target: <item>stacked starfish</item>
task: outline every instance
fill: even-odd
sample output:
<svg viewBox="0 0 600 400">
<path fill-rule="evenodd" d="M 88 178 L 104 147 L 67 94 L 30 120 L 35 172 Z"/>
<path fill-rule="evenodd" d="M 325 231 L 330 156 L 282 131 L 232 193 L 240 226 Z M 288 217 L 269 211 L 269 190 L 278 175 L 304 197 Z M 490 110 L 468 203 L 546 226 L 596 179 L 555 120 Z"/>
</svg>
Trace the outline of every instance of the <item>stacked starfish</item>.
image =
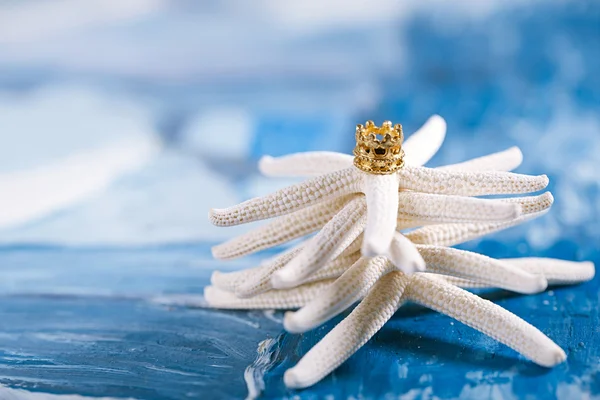
<svg viewBox="0 0 600 400">
<path fill-rule="evenodd" d="M 358 306 L 284 375 L 287 387 L 298 388 L 313 385 L 338 366 L 370 339 L 405 301 L 412 301 L 446 314 L 504 343 L 540 365 L 550 367 L 565 360 L 566 354 L 539 330 L 506 310 L 461 288 L 497 287 L 521 293 L 535 293 L 544 290 L 548 284 L 569 284 L 591 279 L 594 274 L 594 264 L 535 258 L 497 260 L 482 255 L 449 247 L 529 220 L 547 212 L 553 200 L 549 192 L 534 196 L 493 199 L 479 199 L 471 196 L 528 193 L 544 189 L 549 181 L 545 178 L 508 173 L 520 164 L 522 156 L 518 148 L 435 169 L 420 167 L 438 151 L 445 135 L 445 121 L 435 115 L 403 145 L 405 166 L 388 175 L 368 174 L 353 166 L 353 157 L 344 154 L 324 152 L 301 153 L 279 158 L 264 157 L 260 163 L 261 172 L 270 176 L 300 176 L 326 174 L 224 210 L 211 210 L 209 217 L 216 226 L 228 226 L 276 217 L 273 222 L 212 249 L 214 257 L 231 259 L 276 246 L 317 231 L 316 235 L 256 268 L 226 274 L 214 272 L 211 285 L 205 289 L 205 298 L 212 307 L 243 309 L 259 308 L 300 309 L 285 315 L 284 328 L 292 333 L 304 332 L 314 328 L 361 300 Z"/>
</svg>

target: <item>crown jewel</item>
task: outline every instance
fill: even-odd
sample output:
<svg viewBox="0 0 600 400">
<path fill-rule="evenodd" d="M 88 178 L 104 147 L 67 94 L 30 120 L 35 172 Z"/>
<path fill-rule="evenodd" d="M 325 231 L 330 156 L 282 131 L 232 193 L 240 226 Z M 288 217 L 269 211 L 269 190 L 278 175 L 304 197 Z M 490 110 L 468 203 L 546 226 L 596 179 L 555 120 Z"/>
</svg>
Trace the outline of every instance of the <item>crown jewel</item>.
<svg viewBox="0 0 600 400">
<path fill-rule="evenodd" d="M 358 168 L 366 172 L 376 174 L 391 174 L 404 166 L 404 152 L 402 148 L 403 137 L 402 126 L 399 124 L 394 125 L 389 121 L 385 121 L 380 128 L 371 121 L 367 121 L 365 125 L 358 124 L 356 128 L 356 146 L 354 150 L 354 165 Z"/>
</svg>

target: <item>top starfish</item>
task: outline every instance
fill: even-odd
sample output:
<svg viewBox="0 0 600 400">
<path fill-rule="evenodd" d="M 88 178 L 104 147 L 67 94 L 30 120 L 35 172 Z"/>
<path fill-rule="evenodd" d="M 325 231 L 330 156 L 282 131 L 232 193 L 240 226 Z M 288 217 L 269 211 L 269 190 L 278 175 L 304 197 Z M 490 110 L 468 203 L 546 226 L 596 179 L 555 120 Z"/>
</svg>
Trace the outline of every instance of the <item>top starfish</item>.
<svg viewBox="0 0 600 400">
<path fill-rule="evenodd" d="M 549 181 L 545 175 L 531 176 L 499 171 L 462 171 L 459 164 L 453 170 L 434 169 L 417 166 L 424 164 L 437 150 L 445 137 L 446 125 L 442 117 L 434 116 L 418 131 L 409 138 L 403 146 L 408 151 L 403 159 L 405 166 L 389 174 L 372 174 L 355 167 L 353 157 L 345 154 L 324 152 L 302 153 L 277 159 L 264 158 L 259 165 L 263 173 L 274 175 L 307 175 L 324 174 L 307 181 L 280 190 L 264 197 L 251 199 L 230 208 L 210 210 L 209 217 L 212 223 L 218 226 L 232 226 L 282 215 L 328 200 L 358 193 L 364 193 L 367 206 L 367 219 L 361 251 L 365 257 L 388 254 L 396 229 L 399 200 L 398 191 L 409 190 L 427 194 L 469 196 L 530 193 L 544 189 Z M 514 205 L 514 214 L 520 214 L 519 205 Z M 507 206 L 498 202 L 496 206 L 500 208 Z M 487 165 L 492 160 L 486 160 Z"/>
</svg>

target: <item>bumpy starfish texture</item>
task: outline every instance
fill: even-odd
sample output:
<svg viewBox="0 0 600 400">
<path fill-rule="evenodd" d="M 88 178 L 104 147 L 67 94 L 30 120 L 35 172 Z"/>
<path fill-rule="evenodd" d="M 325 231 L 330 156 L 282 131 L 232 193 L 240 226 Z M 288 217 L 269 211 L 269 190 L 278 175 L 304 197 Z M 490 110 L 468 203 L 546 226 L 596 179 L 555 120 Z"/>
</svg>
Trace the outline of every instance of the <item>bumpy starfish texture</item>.
<svg viewBox="0 0 600 400">
<path fill-rule="evenodd" d="M 337 153 L 315 152 L 261 160 L 260 170 L 267 175 L 313 175 L 319 172 L 329 174 L 260 199 L 255 199 L 229 209 L 210 212 L 213 222 L 224 225 L 241 223 L 281 215 L 270 224 L 214 248 L 216 258 L 235 258 L 281 244 L 317 231 L 314 237 L 256 268 L 225 274 L 214 272 L 211 285 L 205 289 L 205 298 L 211 306 L 223 308 L 300 308 L 285 315 L 284 326 L 289 332 L 304 332 L 316 327 L 359 301 L 359 305 L 294 367 L 285 373 L 286 386 L 298 388 L 312 385 L 333 370 L 372 337 L 405 301 L 413 301 L 446 314 L 499 340 L 541 365 L 550 366 L 565 360 L 565 353 L 540 331 L 507 311 L 460 288 L 498 287 L 522 293 L 534 293 L 545 289 L 548 284 L 574 283 L 591 279 L 594 274 L 594 264 L 542 259 L 497 260 L 474 253 L 446 247 L 524 222 L 547 212 L 553 200 L 549 192 L 536 196 L 490 200 L 463 197 L 484 194 L 526 193 L 544 188 L 547 182 L 546 177 L 531 177 L 490 170 L 509 171 L 521 164 L 522 156 L 517 148 L 434 170 L 419 167 L 437 151 L 445 135 L 445 124 L 440 117 L 434 117 L 405 143 L 407 167 L 393 175 L 372 177 L 352 167 L 352 157 Z M 391 239 L 378 235 L 380 229 L 391 230 Z M 364 247 L 366 240 L 381 246 Z M 397 231 L 417 227 L 405 235 Z M 382 256 L 370 258 L 373 251 Z"/>
<path fill-rule="evenodd" d="M 329 274 L 314 277 L 315 281 L 310 281 L 294 288 L 281 290 L 263 290 L 249 298 L 242 298 L 236 294 L 246 280 L 269 274 L 269 270 L 249 270 L 213 276 L 213 286 L 207 287 L 204 297 L 212 307 L 236 309 L 300 309 L 295 312 L 286 313 L 283 326 L 292 333 L 306 332 L 347 309 L 357 300 L 364 299 L 349 315 L 308 352 L 296 366 L 286 372 L 284 379 L 287 386 L 293 388 L 307 387 L 317 382 L 337 367 L 372 337 L 404 302 L 412 301 L 450 316 L 486 334 L 507 345 L 542 366 L 550 367 L 565 360 L 566 356 L 560 348 L 538 330 L 513 314 L 460 288 L 502 287 L 523 292 L 518 282 L 522 275 L 532 274 L 537 276 L 538 287 L 528 288 L 532 292 L 543 290 L 547 284 L 569 284 L 590 280 L 594 274 L 594 264 L 535 258 L 493 260 L 475 253 L 430 245 L 418 247 L 427 260 L 428 271 L 407 275 L 394 269 L 391 262 L 383 257 L 360 258 L 351 265 L 349 259 L 336 260 L 337 265 L 331 265 Z M 439 271 L 450 275 L 439 275 Z M 510 265 L 516 269 L 505 268 Z"/>
<path fill-rule="evenodd" d="M 354 194 L 364 194 L 367 210 L 365 229 L 362 247 L 363 256 L 373 256 L 387 254 L 396 229 L 396 216 L 399 204 L 398 191 L 407 190 L 432 194 L 463 196 L 475 196 L 497 194 L 516 194 L 536 192 L 546 187 L 549 181 L 546 176 L 529 176 L 500 171 L 473 171 L 466 168 L 439 170 L 410 165 L 411 161 L 409 157 L 405 161 L 406 166 L 393 174 L 381 175 L 368 174 L 352 166 L 316 177 L 300 184 L 288 187 L 261 198 L 256 198 L 226 209 L 213 209 L 209 214 L 210 221 L 217 226 L 231 226 L 284 215 L 321 202 Z M 431 131 L 435 131 L 434 136 L 442 136 L 445 132 L 445 124 L 441 118 L 436 116 L 429 120 L 415 135 L 415 141 L 407 140 L 404 146 L 406 154 L 417 153 L 414 143 L 422 143 L 418 139 L 429 135 Z M 286 169 L 296 173 L 289 162 L 307 164 L 300 154 L 290 159 L 260 163 L 263 170 L 269 170 L 268 164 L 277 164 L 270 170 Z M 307 155 L 318 165 L 327 165 L 331 168 L 337 168 L 337 161 L 344 161 L 343 157 L 334 156 L 333 161 L 326 161 L 332 153 Z"/>
<path fill-rule="evenodd" d="M 415 244 L 429 244 L 439 246 L 447 246 L 457 244 L 494 231 L 508 227 L 542 214 L 548 210 L 554 200 L 549 192 L 539 196 L 523 197 L 513 200 L 523 204 L 524 214 L 509 220 L 474 223 L 462 223 L 431 225 L 414 230 L 404 235 L 396 232 L 388 257 L 398 269 L 407 270 L 399 267 L 408 264 L 408 260 L 423 259 L 422 252 L 415 253 L 411 242 Z M 261 274 L 250 272 L 254 277 L 246 276 L 242 285 L 235 290 L 239 297 L 246 297 L 258 294 L 262 291 L 281 288 L 277 279 L 271 279 L 285 269 L 289 268 L 290 262 L 306 251 L 306 250 L 319 234 L 315 237 L 260 267 Z M 360 234 L 354 241 L 340 253 L 340 256 L 328 262 L 316 261 L 320 267 L 312 273 L 296 273 L 297 269 L 291 271 L 298 276 L 297 283 L 304 283 L 309 279 L 314 280 L 340 276 L 332 273 L 338 271 L 340 264 L 348 263 L 344 260 L 355 262 L 361 255 L 357 252 L 360 239 Z M 535 285 L 536 284 L 525 279 L 519 283 Z M 220 275 L 216 271 L 215 276 Z"/>
<path fill-rule="evenodd" d="M 352 167 L 352 159 L 338 153 L 304 153 L 261 162 L 263 172 L 274 175 L 284 171 L 291 175 L 314 173 L 308 166 L 309 161 L 317 168 L 330 169 L 328 175 L 277 192 L 264 198 L 254 199 L 225 210 L 212 210 L 210 216 L 215 225 L 235 225 L 286 213 L 271 224 L 214 248 L 213 253 L 216 258 L 227 259 L 252 253 L 322 229 L 297 258 L 272 277 L 274 288 L 291 287 L 299 283 L 303 277 L 318 269 L 338 255 L 342 249 L 364 232 L 363 252 L 368 256 L 380 254 L 393 258 L 387 238 L 389 232 L 393 238 L 394 230 L 432 224 L 487 221 L 498 223 L 512 220 L 521 213 L 521 201 L 487 200 L 454 195 L 444 195 L 427 193 L 433 191 L 448 193 L 448 187 L 456 187 L 455 192 L 463 194 L 496 194 L 533 191 L 546 187 L 546 177 L 533 177 L 486 170 L 486 165 L 502 166 L 508 169 L 519 164 L 522 157 L 519 149 L 513 148 L 507 151 L 445 168 L 445 172 L 430 181 L 425 178 L 435 170 L 421 168 L 402 181 L 413 179 L 413 183 L 405 186 L 417 190 L 417 180 L 422 179 L 421 191 L 402 191 L 402 185 L 395 181 L 392 201 L 379 184 L 383 181 L 396 180 L 404 170 L 392 175 L 370 175 Z M 434 116 L 406 142 L 407 164 L 424 162 L 435 153 L 445 133 L 445 124 L 440 117 Z M 424 269 L 424 261 L 414 251 L 415 257 L 396 264 L 400 270 L 408 273 Z M 474 187 L 486 186 L 477 182 L 485 175 L 494 183 L 502 173 L 507 175 L 486 189 L 465 188 L 464 184 Z M 364 246 L 368 241 L 380 246 L 375 254 Z M 356 193 L 356 179 L 365 183 L 363 192 Z M 398 216 L 386 217 L 395 207 Z M 421 154 L 419 159 L 411 158 L 410 154 Z M 336 181 L 341 173 L 347 180 Z M 330 185 L 334 185 L 333 194 L 328 193 Z M 543 196 L 533 201 L 544 201 Z M 335 171 L 339 166 L 345 169 Z"/>
</svg>

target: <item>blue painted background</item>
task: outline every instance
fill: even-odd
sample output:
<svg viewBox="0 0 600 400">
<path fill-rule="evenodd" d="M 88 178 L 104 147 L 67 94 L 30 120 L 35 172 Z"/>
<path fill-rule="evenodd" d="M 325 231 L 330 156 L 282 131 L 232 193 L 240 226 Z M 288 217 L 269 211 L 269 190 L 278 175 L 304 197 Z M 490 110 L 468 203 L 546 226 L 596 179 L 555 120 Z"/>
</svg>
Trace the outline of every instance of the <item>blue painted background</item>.
<svg viewBox="0 0 600 400">
<path fill-rule="evenodd" d="M 379 12 L 341 13 L 326 9 L 304 19 L 296 6 L 278 7 L 276 2 L 264 2 L 265 10 L 239 3 L 154 2 L 126 18 L 68 25 L 57 33 L 42 23 L 45 14 L 28 1 L 42 26 L 22 37 L 0 28 L 0 107 L 8 123 L 0 117 L 0 142 L 7 149 L 26 136 L 44 138 L 49 124 L 17 116 L 60 114 L 59 104 L 97 103 L 131 110 L 107 132 L 55 134 L 40 152 L 30 141 L 13 165 L 7 157 L 0 164 L 0 174 L 25 166 L 44 166 L 45 158 L 68 150 L 76 137 L 93 145 L 128 133 L 128 123 L 151 127 L 148 134 L 159 138 L 162 149 L 141 168 L 120 177 L 107 188 L 75 204 L 0 231 L 0 399 L 40 399 L 67 396 L 154 399 L 233 399 L 246 397 L 245 368 L 264 398 L 389 399 L 569 399 L 600 398 L 600 290 L 598 279 L 573 287 L 557 287 L 538 295 L 522 296 L 500 290 L 481 293 L 539 328 L 566 350 L 569 361 L 551 370 L 539 368 L 493 340 L 443 316 L 413 305 L 406 306 L 363 348 L 321 383 L 302 391 L 286 391 L 281 376 L 340 319 L 301 336 L 283 332 L 280 313 L 219 311 L 164 304 L 182 294 L 200 295 L 213 269 L 232 270 L 256 265 L 268 252 L 226 264 L 210 259 L 210 246 L 235 233 L 210 227 L 206 220 L 207 208 L 230 205 L 251 196 L 263 194 L 288 183 L 259 178 L 254 164 L 261 155 L 310 150 L 351 151 L 354 125 L 367 119 L 400 121 L 408 134 L 435 112 L 448 119 L 448 139 L 431 166 L 460 161 L 519 144 L 526 159 L 518 172 L 549 175 L 556 201 L 551 213 L 539 220 L 462 246 L 495 257 L 544 256 L 600 262 L 600 75 L 600 5 L 593 1 L 574 2 L 438 4 L 394 6 L 382 1 Z M 96 104 L 85 115 L 65 110 L 65 126 L 103 126 L 108 116 Z M 0 19 L 14 11 L 14 5 L 0 3 Z"/>
</svg>

